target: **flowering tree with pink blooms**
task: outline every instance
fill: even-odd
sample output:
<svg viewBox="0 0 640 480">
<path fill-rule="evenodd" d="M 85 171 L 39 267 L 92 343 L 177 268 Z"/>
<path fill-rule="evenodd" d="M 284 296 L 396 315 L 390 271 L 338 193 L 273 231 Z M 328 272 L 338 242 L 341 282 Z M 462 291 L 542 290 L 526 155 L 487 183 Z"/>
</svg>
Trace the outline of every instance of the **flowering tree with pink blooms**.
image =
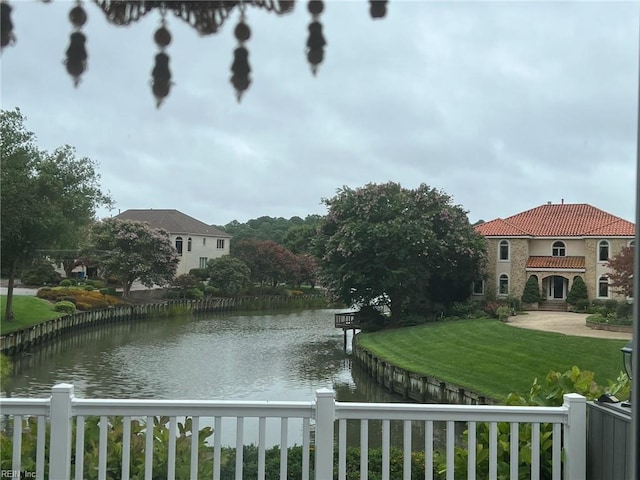
<svg viewBox="0 0 640 480">
<path fill-rule="evenodd" d="M 403 315 L 428 315 L 455 302 L 469 299 L 473 280 L 479 278 L 486 260 L 486 246 L 484 238 L 473 229 L 463 208 L 452 203 L 452 198 L 440 191 L 423 184 L 415 189 L 402 188 L 398 183 L 389 182 L 385 184 L 369 184 L 357 189 L 346 187 L 338 190 L 335 197 L 323 200 L 329 210 L 316 241 L 322 280 L 341 300 L 350 305 L 368 306 L 383 304 L 390 309 L 392 322 L 400 320 Z"/>
<path fill-rule="evenodd" d="M 148 287 L 158 285 L 163 286 L 171 283 L 175 276 L 179 262 L 179 256 L 171 241 L 169 234 L 165 230 L 151 228 L 147 223 L 113 218 L 109 218 L 97 223 L 92 227 L 89 237 L 88 246 L 84 256 L 91 259 L 102 271 L 105 277 L 116 277 L 123 288 L 123 297 L 127 297 L 135 280 Z"/>
</svg>

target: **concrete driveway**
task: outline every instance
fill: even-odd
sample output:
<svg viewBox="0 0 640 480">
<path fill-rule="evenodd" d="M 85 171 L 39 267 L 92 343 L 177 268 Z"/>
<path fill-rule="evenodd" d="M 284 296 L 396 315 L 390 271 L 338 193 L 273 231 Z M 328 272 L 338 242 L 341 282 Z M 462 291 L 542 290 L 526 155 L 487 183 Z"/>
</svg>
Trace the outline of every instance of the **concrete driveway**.
<svg viewBox="0 0 640 480">
<path fill-rule="evenodd" d="M 567 312 L 530 311 L 523 314 L 510 317 L 507 324 L 515 327 L 546 331 L 559 333 L 567 335 L 628 340 L 632 337 L 632 333 L 616 332 L 612 332 L 592 329 L 586 326 L 586 320 L 587 314 Z"/>
</svg>

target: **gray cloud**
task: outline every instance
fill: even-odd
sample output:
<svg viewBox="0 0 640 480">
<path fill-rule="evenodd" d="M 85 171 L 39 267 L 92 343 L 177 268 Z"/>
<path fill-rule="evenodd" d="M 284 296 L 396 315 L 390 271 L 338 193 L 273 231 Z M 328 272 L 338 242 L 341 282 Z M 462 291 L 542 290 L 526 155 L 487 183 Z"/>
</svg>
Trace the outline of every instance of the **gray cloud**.
<svg viewBox="0 0 640 480">
<path fill-rule="evenodd" d="M 328 43 L 325 58 L 316 77 L 311 74 L 304 51 L 310 16 L 301 2 L 292 14 L 282 17 L 251 9 L 246 14 L 253 33 L 249 43 L 252 84 L 239 105 L 229 82 L 236 17 L 230 18 L 218 34 L 202 38 L 176 18 L 168 18 L 174 42 L 168 48 L 175 85 L 162 108 L 157 111 L 148 83 L 156 49 L 152 36 L 161 19 L 150 14 L 137 24 L 124 28 L 109 25 L 95 6 L 87 4 L 89 68 L 76 89 L 61 64 L 71 29 L 66 16 L 71 3 L 13 3 L 17 44 L 2 53 L 2 108 L 21 107 L 44 149 L 67 143 L 99 162 L 104 188 L 110 190 L 120 208 L 176 208 L 206 222 L 219 224 L 266 215 L 290 217 L 325 212 L 320 198 L 333 196 L 337 188 L 393 180 L 411 188 L 423 182 L 443 190 L 470 211 L 471 221 L 507 216 L 549 201 L 586 202 L 628 219 L 634 220 L 639 5 L 629 3 L 409 2 L 391 0 L 385 20 L 370 20 L 367 2 L 327 2 L 322 18 Z"/>
</svg>

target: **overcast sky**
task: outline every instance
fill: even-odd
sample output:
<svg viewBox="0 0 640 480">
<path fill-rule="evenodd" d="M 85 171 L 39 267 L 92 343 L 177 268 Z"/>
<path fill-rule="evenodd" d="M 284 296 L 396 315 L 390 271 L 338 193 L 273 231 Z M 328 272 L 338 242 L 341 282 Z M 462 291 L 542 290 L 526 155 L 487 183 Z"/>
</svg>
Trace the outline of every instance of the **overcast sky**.
<svg viewBox="0 0 640 480">
<path fill-rule="evenodd" d="M 174 86 L 159 110 L 150 91 L 150 74 L 157 49 L 152 37 L 161 17 L 154 12 L 130 27 L 113 27 L 94 3 L 84 2 L 89 19 L 83 30 L 88 38 L 88 69 L 77 89 L 62 64 L 71 28 L 67 15 L 73 3 L 60 0 L 48 3 L 12 1 L 16 44 L 2 51 L 2 109 L 21 108 L 44 150 L 67 144 L 99 163 L 102 188 L 112 193 L 117 211 L 132 208 L 174 208 L 209 224 L 224 224 L 263 216 L 288 217 L 327 213 L 320 199 L 334 196 L 338 188 L 393 181 L 411 189 L 423 183 L 443 190 L 468 211 L 471 222 L 509 216 L 550 201 L 589 204 L 634 221 L 640 10 L 638 2 L 414 2 L 390 0 L 386 19 L 372 21 L 365 1 L 327 1 L 321 18 L 327 43 L 325 59 L 314 78 L 304 52 L 310 18 L 305 2 L 297 2 L 293 13 L 282 17 L 252 7 L 246 10 L 252 36 L 247 44 L 252 68 L 252 84 L 239 105 L 229 80 L 239 11 L 229 18 L 219 33 L 204 38 L 171 13 L 167 22 L 174 39 L 169 47 Z"/>
</svg>

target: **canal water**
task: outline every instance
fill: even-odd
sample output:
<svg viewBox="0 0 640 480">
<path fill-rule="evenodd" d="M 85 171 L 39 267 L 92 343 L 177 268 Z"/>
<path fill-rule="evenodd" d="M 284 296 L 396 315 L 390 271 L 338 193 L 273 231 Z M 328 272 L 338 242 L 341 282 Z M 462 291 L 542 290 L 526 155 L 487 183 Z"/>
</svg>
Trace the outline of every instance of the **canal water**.
<svg viewBox="0 0 640 480">
<path fill-rule="evenodd" d="M 351 336 L 349 332 L 347 353 L 343 349 L 343 333 L 334 327 L 334 315 L 338 310 L 322 309 L 291 312 L 252 315 L 216 314 L 199 317 L 181 317 L 118 323 L 85 329 L 19 355 L 13 358 L 13 373 L 2 381 L 2 395 L 14 397 L 48 397 L 54 384 L 63 382 L 74 384 L 76 396 L 87 398 L 126 398 L 303 401 L 313 400 L 318 388 L 333 388 L 339 401 L 378 402 L 400 402 L 400 397 L 388 393 L 357 368 L 351 368 L 350 350 Z M 292 423 L 289 438 L 300 444 L 301 427 Z M 372 447 L 376 444 L 377 428 L 372 424 L 370 439 Z M 232 445 L 233 427 L 223 429 L 232 432 L 222 437 Z M 246 424 L 249 440 L 253 428 L 250 422 Z M 279 436 L 275 436 L 268 443 L 277 444 Z"/>
<path fill-rule="evenodd" d="M 313 399 L 318 388 L 334 388 L 340 401 L 398 401 L 398 397 L 390 395 L 364 375 L 353 375 L 350 366 L 350 333 L 347 352 L 343 352 L 343 332 L 333 326 L 335 310 L 321 309 L 272 314 L 244 315 L 215 314 L 207 316 L 144 320 L 132 323 L 120 323 L 88 328 L 12 358 L 14 372 L 1 382 L 4 396 L 49 396 L 52 385 L 62 382 L 75 384 L 76 396 L 90 398 L 127 398 L 300 401 Z"/>
</svg>

